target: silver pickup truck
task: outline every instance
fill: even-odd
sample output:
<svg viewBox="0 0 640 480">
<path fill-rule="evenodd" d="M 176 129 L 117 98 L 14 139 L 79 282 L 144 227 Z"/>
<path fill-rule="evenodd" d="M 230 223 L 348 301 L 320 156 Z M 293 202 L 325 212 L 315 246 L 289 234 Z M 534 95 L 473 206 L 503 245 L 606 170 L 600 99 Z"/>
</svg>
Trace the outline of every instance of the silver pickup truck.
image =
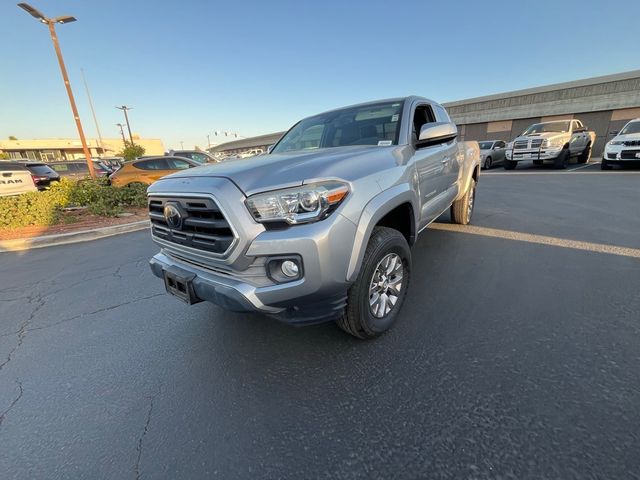
<svg viewBox="0 0 640 480">
<path fill-rule="evenodd" d="M 147 189 L 152 238 L 162 249 L 149 261 L 154 274 L 163 280 L 168 292 L 189 304 L 207 300 L 230 310 L 260 312 L 297 325 L 335 319 L 342 329 L 359 338 L 372 338 L 391 328 L 405 299 L 411 276 L 411 249 L 419 233 L 449 208 L 453 222 L 466 225 L 471 219 L 480 167 L 478 142 L 457 142 L 457 129 L 442 106 L 425 98 L 408 97 L 356 105 L 303 119 L 291 128 L 266 155 L 198 167 L 164 177 Z"/>
<path fill-rule="evenodd" d="M 546 161 L 553 161 L 554 168 L 561 169 L 566 168 L 571 157 L 577 157 L 578 163 L 587 163 L 591 156 L 592 147 L 595 142 L 596 133 L 588 130 L 580 120 L 572 120 L 562 120 L 537 123 L 530 126 L 512 142 L 506 152 L 504 168 L 508 170 L 514 169 L 519 161 L 532 160 L 535 165 L 541 165 Z"/>
</svg>

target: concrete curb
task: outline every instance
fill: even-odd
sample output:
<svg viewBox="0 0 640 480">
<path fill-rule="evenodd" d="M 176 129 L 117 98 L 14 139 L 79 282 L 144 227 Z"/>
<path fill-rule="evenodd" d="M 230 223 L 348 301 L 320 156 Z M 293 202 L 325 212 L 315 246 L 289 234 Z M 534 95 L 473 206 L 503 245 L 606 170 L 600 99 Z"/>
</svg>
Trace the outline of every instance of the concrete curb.
<svg viewBox="0 0 640 480">
<path fill-rule="evenodd" d="M 149 220 L 143 220 L 126 224 L 117 225 L 97 228 L 89 230 L 28 238 L 9 240 L 0 240 L 0 252 L 6 252 L 17 251 L 82 242 L 98 239 L 115 235 L 143 230 L 149 228 L 150 224 Z"/>
</svg>

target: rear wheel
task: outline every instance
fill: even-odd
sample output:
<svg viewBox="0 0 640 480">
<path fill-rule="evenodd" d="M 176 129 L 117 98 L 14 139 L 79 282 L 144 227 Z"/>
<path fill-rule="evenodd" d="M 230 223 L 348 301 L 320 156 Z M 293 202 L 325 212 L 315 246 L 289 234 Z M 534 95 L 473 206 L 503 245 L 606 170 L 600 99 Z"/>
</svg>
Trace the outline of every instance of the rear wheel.
<svg viewBox="0 0 640 480">
<path fill-rule="evenodd" d="M 566 169 L 569 163 L 570 153 L 569 149 L 567 148 L 563 150 L 562 150 L 560 154 L 554 160 L 554 168 L 557 169 Z"/>
<path fill-rule="evenodd" d="M 592 150 L 591 144 L 589 143 L 578 158 L 578 163 L 579 163 L 583 164 L 588 162 L 591 156 Z"/>
<path fill-rule="evenodd" d="M 504 162 L 504 169 L 507 170 L 512 170 L 516 168 L 517 164 L 517 162 L 510 160 L 505 159 Z"/>
<path fill-rule="evenodd" d="M 468 190 L 463 197 L 453 203 L 450 209 L 451 220 L 455 223 L 465 225 L 469 223 L 471 219 L 475 202 L 476 188 L 476 181 L 472 179 Z"/>
<path fill-rule="evenodd" d="M 347 306 L 344 313 L 336 322 L 342 330 L 360 339 L 375 338 L 389 329 L 394 323 L 406 296 L 410 278 L 411 264 L 411 253 L 405 237 L 397 230 L 385 227 L 375 227 L 366 249 L 361 270 L 355 282 L 348 291 Z"/>
<path fill-rule="evenodd" d="M 492 159 L 491 157 L 487 157 L 485 160 L 484 165 L 484 169 L 490 169 L 492 165 Z"/>
</svg>

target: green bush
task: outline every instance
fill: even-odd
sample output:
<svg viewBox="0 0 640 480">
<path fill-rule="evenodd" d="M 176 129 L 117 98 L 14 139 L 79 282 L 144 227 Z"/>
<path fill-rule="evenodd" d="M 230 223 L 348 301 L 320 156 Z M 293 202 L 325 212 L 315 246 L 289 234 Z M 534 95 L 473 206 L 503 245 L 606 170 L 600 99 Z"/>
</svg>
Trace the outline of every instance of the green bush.
<svg viewBox="0 0 640 480">
<path fill-rule="evenodd" d="M 15 228 L 33 225 L 42 226 L 47 226 L 59 223 L 63 218 L 62 212 L 64 208 L 71 206 L 86 206 L 91 214 L 103 216 L 115 216 L 123 212 L 125 207 L 145 207 L 147 203 L 146 196 L 146 186 L 142 185 L 119 187 L 110 186 L 107 179 L 73 181 L 63 178 L 60 182 L 54 183 L 49 190 L 41 192 L 31 192 L 15 197 L 0 197 L 0 228 Z"/>
</svg>

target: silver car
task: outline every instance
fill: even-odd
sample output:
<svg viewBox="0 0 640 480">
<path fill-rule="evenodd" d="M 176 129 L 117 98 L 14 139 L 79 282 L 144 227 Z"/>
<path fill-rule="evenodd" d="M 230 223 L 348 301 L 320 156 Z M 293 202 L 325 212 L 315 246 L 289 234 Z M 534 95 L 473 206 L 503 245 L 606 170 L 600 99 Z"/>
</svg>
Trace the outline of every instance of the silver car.
<svg viewBox="0 0 640 480">
<path fill-rule="evenodd" d="M 504 163 L 506 148 L 506 142 L 499 140 L 487 140 L 479 142 L 481 158 L 481 164 L 483 169 L 489 169 L 494 165 L 502 164 Z"/>
</svg>

